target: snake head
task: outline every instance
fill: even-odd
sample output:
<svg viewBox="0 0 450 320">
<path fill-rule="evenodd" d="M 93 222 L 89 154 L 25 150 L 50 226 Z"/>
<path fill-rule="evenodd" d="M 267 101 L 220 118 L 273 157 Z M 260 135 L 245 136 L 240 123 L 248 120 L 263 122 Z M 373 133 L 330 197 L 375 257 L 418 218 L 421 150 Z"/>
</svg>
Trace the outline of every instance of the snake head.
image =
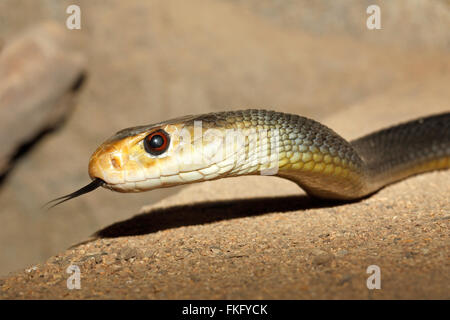
<svg viewBox="0 0 450 320">
<path fill-rule="evenodd" d="M 149 126 L 129 128 L 120 131 L 101 145 L 91 157 L 89 164 L 89 174 L 92 179 L 100 179 L 105 182 L 103 186 L 112 190 L 122 192 L 138 192 L 207 180 L 217 179 L 230 173 L 236 161 L 232 156 L 236 155 L 238 150 L 242 153 L 245 149 L 245 136 L 235 134 L 240 132 L 230 129 L 229 123 L 219 123 L 206 119 L 187 118 L 189 119 L 176 119 L 170 122 Z"/>
<path fill-rule="evenodd" d="M 160 175 L 175 173 L 177 170 L 177 164 L 172 155 L 178 144 L 178 133 L 181 129 L 179 125 L 166 124 L 162 126 L 123 129 L 99 146 L 90 158 L 89 165 L 89 174 L 92 179 L 100 179 L 105 182 L 104 187 L 121 192 L 138 192 L 155 188 L 161 186 Z"/>
</svg>

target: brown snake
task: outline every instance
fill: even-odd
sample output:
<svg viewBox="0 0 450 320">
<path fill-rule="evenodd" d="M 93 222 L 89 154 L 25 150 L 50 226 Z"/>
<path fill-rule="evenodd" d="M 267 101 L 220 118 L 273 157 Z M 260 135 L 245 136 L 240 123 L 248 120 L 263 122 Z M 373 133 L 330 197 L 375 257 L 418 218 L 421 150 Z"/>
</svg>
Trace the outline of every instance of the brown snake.
<svg viewBox="0 0 450 320">
<path fill-rule="evenodd" d="M 183 184 L 244 175 L 274 175 L 294 181 L 309 194 L 318 198 L 345 200 L 359 199 L 373 193 L 387 185 L 415 174 L 450 167 L 450 112 L 422 118 L 384 129 L 349 142 L 327 127 L 313 120 L 301 116 L 265 110 L 242 110 L 187 116 L 155 124 L 121 130 L 97 148 L 89 161 L 89 174 L 93 181 L 78 191 L 51 201 L 58 201 L 55 205 L 95 189 L 100 186 L 119 192 L 139 192 Z"/>
</svg>

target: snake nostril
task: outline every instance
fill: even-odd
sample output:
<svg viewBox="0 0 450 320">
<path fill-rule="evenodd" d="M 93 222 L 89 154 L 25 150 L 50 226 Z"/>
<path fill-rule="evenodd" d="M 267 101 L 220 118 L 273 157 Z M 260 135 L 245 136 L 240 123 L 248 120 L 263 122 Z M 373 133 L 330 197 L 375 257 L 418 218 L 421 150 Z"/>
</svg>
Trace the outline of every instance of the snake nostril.
<svg viewBox="0 0 450 320">
<path fill-rule="evenodd" d="M 116 169 L 120 169 L 121 166 L 120 159 L 119 159 L 116 157 L 112 157 L 111 159 L 111 163 L 114 168 Z"/>
<path fill-rule="evenodd" d="M 128 161 L 129 158 L 127 154 L 123 152 L 114 152 L 109 155 L 109 160 L 111 165 L 114 169 L 119 170 L 123 169 Z"/>
</svg>

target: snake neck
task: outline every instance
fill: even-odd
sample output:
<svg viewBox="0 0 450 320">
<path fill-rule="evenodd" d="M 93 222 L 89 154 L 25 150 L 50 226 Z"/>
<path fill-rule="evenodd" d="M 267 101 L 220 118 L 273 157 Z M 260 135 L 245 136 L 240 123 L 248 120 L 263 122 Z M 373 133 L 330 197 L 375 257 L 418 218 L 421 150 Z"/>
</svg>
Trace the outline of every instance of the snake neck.
<svg viewBox="0 0 450 320">
<path fill-rule="evenodd" d="M 364 163 L 350 143 L 325 126 L 313 120 L 301 116 L 262 110 L 247 110 L 232 112 L 210 114 L 199 120 L 207 121 L 206 127 L 233 129 L 242 133 L 245 138 L 239 143 L 235 140 L 224 141 L 223 145 L 229 146 L 233 144 L 231 156 L 226 157 L 223 161 L 215 162 L 214 166 L 221 168 L 221 172 L 214 177 L 215 179 L 245 175 L 273 175 L 293 181 L 312 196 L 331 199 L 352 199 L 359 198 L 368 193 L 367 180 Z"/>
</svg>

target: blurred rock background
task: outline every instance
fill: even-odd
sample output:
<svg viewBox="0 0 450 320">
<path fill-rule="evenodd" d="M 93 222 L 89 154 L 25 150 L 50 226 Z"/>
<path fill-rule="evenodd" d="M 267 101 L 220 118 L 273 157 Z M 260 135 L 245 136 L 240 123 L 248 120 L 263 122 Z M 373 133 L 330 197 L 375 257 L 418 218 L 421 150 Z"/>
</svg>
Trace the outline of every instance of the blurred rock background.
<svg viewBox="0 0 450 320">
<path fill-rule="evenodd" d="M 80 242 L 102 227 L 134 215 L 140 208 L 181 190 L 177 188 L 138 194 L 121 194 L 100 190 L 64 204 L 49 212 L 40 212 L 39 207 L 48 200 L 73 191 L 88 182 L 87 165 L 90 155 L 101 142 L 118 130 L 126 127 L 150 123 L 180 115 L 249 107 L 267 108 L 300 114 L 320 120 L 349 107 L 356 108 L 361 101 L 373 101 L 368 104 L 376 108 L 378 95 L 388 95 L 393 99 L 406 94 L 413 98 L 418 90 L 427 93 L 431 101 L 450 84 L 450 1 L 405 0 L 389 1 L 329 1 L 221 0 L 152 0 L 118 1 L 1 0 L 0 5 L 0 49 L 22 32 L 44 21 L 51 20 L 65 26 L 67 5 L 74 4 L 81 6 L 82 30 L 66 30 L 67 34 L 78 33 L 83 37 L 78 47 L 87 57 L 87 78 L 73 113 L 64 126 L 35 145 L 29 153 L 19 161 L 0 187 L 0 275 L 41 261 L 75 243 Z M 375 3 L 381 7 L 382 29 L 371 31 L 366 28 L 366 7 Z M 407 110 L 401 110 L 403 117 L 408 118 Z M 424 114 L 429 112 L 429 106 L 424 105 Z M 395 112 L 395 100 L 391 108 Z"/>
</svg>

